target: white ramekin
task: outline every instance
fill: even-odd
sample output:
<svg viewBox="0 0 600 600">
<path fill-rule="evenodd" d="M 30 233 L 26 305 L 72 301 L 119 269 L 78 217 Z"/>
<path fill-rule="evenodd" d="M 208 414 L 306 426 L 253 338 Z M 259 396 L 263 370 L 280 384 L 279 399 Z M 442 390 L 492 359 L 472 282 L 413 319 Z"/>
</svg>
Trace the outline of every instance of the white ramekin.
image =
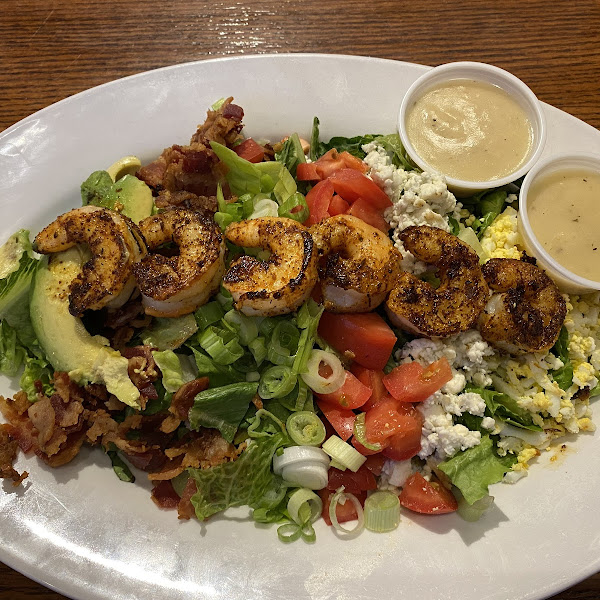
<svg viewBox="0 0 600 600">
<path fill-rule="evenodd" d="M 600 173 L 600 156 L 596 155 L 579 153 L 556 155 L 542 161 L 535 165 L 524 179 L 519 196 L 519 204 L 518 227 L 526 249 L 529 254 L 537 259 L 539 266 L 545 269 L 562 291 L 569 293 L 586 293 L 600 290 L 600 282 L 586 279 L 573 273 L 564 267 L 545 250 L 534 234 L 529 219 L 527 209 L 527 197 L 532 184 L 535 180 L 560 170 L 581 168 Z"/>
<path fill-rule="evenodd" d="M 417 153 L 408 137 L 406 129 L 406 114 L 409 107 L 429 89 L 446 81 L 458 79 L 468 79 L 493 84 L 503 89 L 524 109 L 531 122 L 533 133 L 533 141 L 528 158 L 517 170 L 507 176 L 487 181 L 469 181 L 446 176 L 447 183 L 450 190 L 459 196 L 467 196 L 483 190 L 499 187 L 515 180 L 527 173 L 539 158 L 545 145 L 546 133 L 545 117 L 540 102 L 528 86 L 515 76 L 504 70 L 489 64 L 465 61 L 444 64 L 427 71 L 415 81 L 404 96 L 400 109 L 398 124 L 400 137 L 406 151 L 413 161 L 423 170 L 440 172 L 430 165 Z"/>
</svg>

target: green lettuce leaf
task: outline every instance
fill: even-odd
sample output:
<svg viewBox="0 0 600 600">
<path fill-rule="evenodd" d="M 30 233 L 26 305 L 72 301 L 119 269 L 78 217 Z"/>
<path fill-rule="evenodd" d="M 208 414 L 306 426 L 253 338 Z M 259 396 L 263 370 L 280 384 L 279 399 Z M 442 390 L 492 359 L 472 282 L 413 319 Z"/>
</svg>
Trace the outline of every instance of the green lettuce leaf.
<svg viewBox="0 0 600 600">
<path fill-rule="evenodd" d="M 179 356 L 171 350 L 153 351 L 152 354 L 154 359 L 162 374 L 162 383 L 166 391 L 173 393 L 177 391 L 182 385 L 191 379 L 185 377 Z"/>
<path fill-rule="evenodd" d="M 298 134 L 294 133 L 285 141 L 280 151 L 275 153 L 275 160 L 282 164 L 294 178 L 296 175 L 296 171 L 299 164 L 307 162 L 306 160 Z"/>
<path fill-rule="evenodd" d="M 568 331 L 564 325 L 561 329 L 559 336 L 551 352 L 563 362 L 563 367 L 553 371 L 551 373 L 554 380 L 562 390 L 566 390 L 573 384 L 573 367 L 569 355 L 569 338 Z"/>
<path fill-rule="evenodd" d="M 381 146 L 391 155 L 393 164 L 397 167 L 401 168 L 407 171 L 415 170 L 420 171 L 408 156 L 398 134 L 390 134 L 383 136 L 378 136 L 374 141 Z"/>
<path fill-rule="evenodd" d="M 250 402 L 257 392 L 258 383 L 241 382 L 205 390 L 196 395 L 193 405 L 189 412 L 190 429 L 196 430 L 201 427 L 214 428 L 218 429 L 227 441 L 232 442 L 239 426 L 247 412 Z"/>
<path fill-rule="evenodd" d="M 158 349 L 159 351 L 174 350 L 178 348 L 193 335 L 197 332 L 198 326 L 193 314 L 189 314 L 184 316 L 171 318 L 155 318 L 152 323 L 149 329 L 145 330 L 142 335 L 142 340 L 144 345 L 148 345 Z"/>
<path fill-rule="evenodd" d="M 20 386 L 26 393 L 30 401 L 33 402 L 37 400 L 38 389 L 35 384 L 36 381 L 41 381 L 42 389 L 43 394 L 49 397 L 54 393 L 54 387 L 52 382 L 54 370 L 45 358 L 34 357 L 28 356 L 25 360 L 25 368 L 20 380 Z"/>
<path fill-rule="evenodd" d="M 542 428 L 533 423 L 532 414 L 527 410 L 519 406 L 517 401 L 506 394 L 494 390 L 478 388 L 469 384 L 465 387 L 465 392 L 471 392 L 479 394 L 484 400 L 490 416 L 497 418 L 517 427 L 534 431 L 542 431 Z"/>
<path fill-rule="evenodd" d="M 191 498 L 198 519 L 202 521 L 214 514 L 230 507 L 247 505 L 252 506 L 258 504 L 266 492 L 273 488 L 273 480 L 275 476 L 270 468 L 273 455 L 283 441 L 283 435 L 272 435 L 249 441 L 248 446 L 235 461 L 206 469 L 188 469 L 189 474 L 196 481 L 197 491 Z"/>
<path fill-rule="evenodd" d="M 16 330 L 5 321 L 0 321 L 0 373 L 10 377 L 14 377 L 25 360 L 27 356 L 27 351 L 18 340 Z"/>
<path fill-rule="evenodd" d="M 472 504 L 488 495 L 488 486 L 501 480 L 517 460 L 515 456 L 508 455 L 504 457 L 499 457 L 494 450 L 492 439 L 488 436 L 483 436 L 479 445 L 459 453 L 453 457 L 439 464 L 438 468 L 448 476 L 454 486 L 458 487 L 467 503 Z"/>
</svg>

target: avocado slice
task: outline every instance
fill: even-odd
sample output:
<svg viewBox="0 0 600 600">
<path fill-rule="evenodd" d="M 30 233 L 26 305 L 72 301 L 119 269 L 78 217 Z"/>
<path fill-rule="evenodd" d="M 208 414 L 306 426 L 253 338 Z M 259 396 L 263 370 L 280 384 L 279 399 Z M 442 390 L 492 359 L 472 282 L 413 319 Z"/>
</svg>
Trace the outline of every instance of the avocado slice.
<svg viewBox="0 0 600 600">
<path fill-rule="evenodd" d="M 68 301 L 69 287 L 74 278 L 79 274 L 84 263 L 89 257 L 81 247 L 74 247 L 66 251 L 42 258 L 39 262 L 35 275 L 30 297 L 30 316 L 35 333 L 51 365 L 58 371 L 67 371 L 71 379 L 81 385 L 92 383 L 104 384 L 109 392 L 115 395 L 119 400 L 132 407 L 139 408 L 139 392 L 130 379 L 128 373 L 128 360 L 117 351 L 111 348 L 107 339 L 99 335 L 93 336 L 88 333 L 80 319 L 70 314 Z"/>
<path fill-rule="evenodd" d="M 82 202 L 84 206 L 89 204 L 117 211 L 130 218 L 136 223 L 151 215 L 154 207 L 152 192 L 148 185 L 133 175 L 126 174 L 114 183 L 109 173 L 105 171 L 96 171 L 90 175 L 81 187 Z"/>
</svg>

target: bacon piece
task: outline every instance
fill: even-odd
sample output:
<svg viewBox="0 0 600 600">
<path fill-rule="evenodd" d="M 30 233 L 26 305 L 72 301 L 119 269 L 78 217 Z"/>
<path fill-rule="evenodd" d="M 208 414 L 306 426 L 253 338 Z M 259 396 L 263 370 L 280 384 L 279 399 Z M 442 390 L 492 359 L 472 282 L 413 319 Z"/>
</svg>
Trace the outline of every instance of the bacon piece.
<svg viewBox="0 0 600 600">
<path fill-rule="evenodd" d="M 14 487 L 19 485 L 28 475 L 27 471 L 20 474 L 14 469 L 13 465 L 18 451 L 19 445 L 13 434 L 15 428 L 8 424 L 0 424 L 0 478 L 12 479 Z"/>
<path fill-rule="evenodd" d="M 197 130 L 190 140 L 190 145 L 201 142 L 205 143 L 212 141 L 228 146 L 238 139 L 240 133 L 243 127 L 242 121 L 244 114 L 243 109 L 237 105 L 232 104 L 233 97 L 229 97 L 224 101 L 218 111 L 208 110 L 205 122 L 199 126 Z"/>
<path fill-rule="evenodd" d="M 144 452 L 136 453 L 125 453 L 127 460 L 135 467 L 144 471 L 153 471 L 161 468 L 167 460 L 165 456 L 160 448 L 151 448 Z"/>
<path fill-rule="evenodd" d="M 193 404 L 195 396 L 209 387 L 209 379 L 206 377 L 202 377 L 183 384 L 175 393 L 171 401 L 169 411 L 180 418 L 182 421 L 187 419 L 189 411 Z"/>
<path fill-rule="evenodd" d="M 216 195 L 208 196 L 200 196 L 188 191 L 171 191 L 165 190 L 160 192 L 155 201 L 157 208 L 166 208 L 172 206 L 180 206 L 194 210 L 198 212 L 213 214 L 217 211 L 218 205 Z"/>
<path fill-rule="evenodd" d="M 180 498 L 175 491 L 170 481 L 160 481 L 152 490 L 151 495 L 152 499 L 160 508 L 171 509 L 176 508 L 180 502 Z"/>
<path fill-rule="evenodd" d="M 197 492 L 197 485 L 194 479 L 190 477 L 187 482 L 178 505 L 178 518 L 188 520 L 195 515 L 195 511 L 191 501 L 192 496 Z"/>
</svg>

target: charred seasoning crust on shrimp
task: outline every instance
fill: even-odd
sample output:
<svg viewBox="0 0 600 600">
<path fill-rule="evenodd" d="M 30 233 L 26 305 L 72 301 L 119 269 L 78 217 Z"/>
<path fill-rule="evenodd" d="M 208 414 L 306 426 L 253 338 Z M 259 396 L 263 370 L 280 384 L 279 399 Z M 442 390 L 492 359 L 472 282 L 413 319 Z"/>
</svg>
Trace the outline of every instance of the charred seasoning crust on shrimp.
<svg viewBox="0 0 600 600">
<path fill-rule="evenodd" d="M 489 286 L 494 293 L 479 320 L 479 330 L 484 339 L 499 348 L 513 353 L 542 352 L 549 350 L 556 342 L 567 313 L 566 301 L 553 281 L 538 267 L 528 262 L 512 259 L 492 258 L 483 267 L 483 273 Z"/>
<path fill-rule="evenodd" d="M 313 239 L 308 230 L 292 219 L 272 217 L 263 217 L 230 224 L 224 235 L 234 244 L 247 247 L 263 247 L 271 252 L 270 257 L 264 261 L 245 255 L 234 260 L 223 279 L 223 285 L 233 296 L 236 308 L 245 314 L 264 314 L 270 316 L 292 312 L 308 297 L 317 280 L 316 256 Z"/>
<path fill-rule="evenodd" d="M 69 299 L 69 312 L 74 316 L 79 317 L 88 309 L 97 310 L 105 306 L 120 306 L 126 301 L 133 290 L 133 262 L 146 254 L 146 248 L 139 230 L 135 223 L 125 216 L 109 210 L 92 206 L 88 206 L 74 209 L 60 216 L 37 235 L 32 246 L 38 253 L 49 254 L 65 250 L 77 244 L 87 244 L 93 257 L 84 264 L 81 272 L 71 284 Z M 123 291 L 123 297 L 119 298 Z"/>
<path fill-rule="evenodd" d="M 468 245 L 452 235 L 440 229 L 426 226 L 412 226 L 405 229 L 400 236 L 406 248 L 418 259 L 436 266 L 441 284 L 437 289 L 409 273 L 402 273 L 397 285 L 391 293 L 386 303 L 387 312 L 392 322 L 411 332 L 431 337 L 446 337 L 469 329 L 474 325 L 485 306 L 489 296 L 489 290 L 483 275 L 477 254 Z"/>
<path fill-rule="evenodd" d="M 218 289 L 220 277 L 224 269 L 224 243 L 223 236 L 215 222 L 203 213 L 184 208 L 170 208 L 139 223 L 149 250 L 155 250 L 167 242 L 173 242 L 179 247 L 179 254 L 175 256 L 167 256 L 154 252 L 135 265 L 134 271 L 137 282 L 144 299 L 145 312 L 157 316 L 178 316 L 192 311 Z M 152 301 L 163 302 L 171 301 L 172 307 L 163 308 L 167 312 L 158 314 L 156 309 L 151 307 Z"/>
</svg>

